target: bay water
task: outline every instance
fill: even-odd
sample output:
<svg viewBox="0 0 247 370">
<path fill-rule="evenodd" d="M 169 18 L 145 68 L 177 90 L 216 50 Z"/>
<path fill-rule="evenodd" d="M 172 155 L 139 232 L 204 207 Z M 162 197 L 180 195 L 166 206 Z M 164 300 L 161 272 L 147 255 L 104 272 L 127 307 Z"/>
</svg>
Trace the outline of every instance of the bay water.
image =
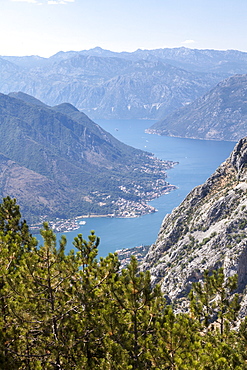
<svg viewBox="0 0 247 370">
<path fill-rule="evenodd" d="M 123 142 L 134 147 L 153 153 L 156 157 L 166 160 L 171 160 L 180 163 L 173 168 L 167 171 L 167 181 L 171 184 L 177 186 L 177 189 L 150 202 L 158 211 L 154 213 L 135 218 L 91 218 L 85 219 L 86 224 L 74 231 L 63 233 L 57 233 L 57 239 L 63 234 L 67 237 L 67 251 L 73 248 L 73 243 L 74 237 L 81 233 L 86 240 L 91 230 L 95 231 L 96 235 L 100 237 L 99 256 L 105 256 L 109 253 L 120 249 L 133 247 L 143 245 L 150 245 L 155 242 L 162 222 L 166 214 L 171 212 L 174 207 L 178 206 L 188 193 L 196 186 L 203 183 L 230 154 L 236 143 L 232 142 L 185 139 L 146 134 L 145 129 L 150 127 L 155 122 L 148 120 L 95 120 L 99 125 L 118 139 Z"/>
</svg>

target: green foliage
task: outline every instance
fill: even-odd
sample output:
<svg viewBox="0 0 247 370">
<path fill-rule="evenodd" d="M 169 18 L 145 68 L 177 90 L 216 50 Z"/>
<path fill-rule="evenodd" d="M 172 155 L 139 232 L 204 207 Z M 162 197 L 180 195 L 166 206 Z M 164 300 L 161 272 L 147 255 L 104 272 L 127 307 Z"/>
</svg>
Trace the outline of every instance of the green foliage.
<svg viewBox="0 0 247 370">
<path fill-rule="evenodd" d="M 205 328 L 214 325 L 220 329 L 220 334 L 223 335 L 229 329 L 229 325 L 235 321 L 237 313 L 240 307 L 239 304 L 239 298 L 236 293 L 233 297 L 231 293 L 237 288 L 237 274 L 226 279 L 223 268 L 219 268 L 217 271 L 213 271 L 211 275 L 207 269 L 204 273 L 204 281 L 202 282 L 194 283 L 189 296 L 190 298 L 191 311 L 199 321 Z"/>
<path fill-rule="evenodd" d="M 243 228 L 244 230 L 247 224 L 247 220 L 245 218 L 243 221 L 242 219 L 239 223 L 239 229 L 243 230 Z"/>
<path fill-rule="evenodd" d="M 217 369 L 246 369 L 246 356 L 245 351 L 247 342 L 246 319 L 240 327 L 239 332 L 232 330 L 239 306 L 238 295 L 232 295 L 237 283 L 237 276 L 226 279 L 222 268 L 212 273 L 205 271 L 203 282 L 194 285 L 191 294 L 191 313 L 176 314 L 171 306 L 168 306 L 158 286 L 152 287 L 149 272 L 139 272 L 137 260 L 133 257 L 127 267 L 121 271 L 117 254 L 111 254 L 104 258 L 97 259 L 97 249 L 99 240 L 93 231 L 86 241 L 80 233 L 74 240 L 75 251 L 65 254 L 66 237 L 61 237 L 58 248 L 55 235 L 45 222 L 41 231 L 44 241 L 42 246 L 38 248 L 35 240 L 29 232 L 26 223 L 21 221 L 21 216 L 16 201 L 6 197 L 0 207 L 0 369 L 56 370 L 85 369 L 121 370 L 162 369 Z"/>
</svg>

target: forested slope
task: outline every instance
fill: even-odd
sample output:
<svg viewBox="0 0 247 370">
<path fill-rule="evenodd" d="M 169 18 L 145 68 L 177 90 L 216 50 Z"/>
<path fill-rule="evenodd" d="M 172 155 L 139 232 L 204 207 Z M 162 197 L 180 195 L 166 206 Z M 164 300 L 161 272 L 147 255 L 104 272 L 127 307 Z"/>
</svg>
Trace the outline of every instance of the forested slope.
<svg viewBox="0 0 247 370">
<path fill-rule="evenodd" d="M 8 96 L 0 93 L 0 148 L 2 154 L 0 165 L 2 169 L 0 187 L 0 193 L 2 197 L 9 195 L 16 198 L 22 207 L 24 216 L 30 220 L 35 220 L 45 215 L 50 218 L 67 218 L 89 213 L 104 214 L 113 214 L 119 211 L 119 203 L 123 204 L 123 211 L 137 210 L 138 206 L 148 212 L 152 209 L 146 205 L 146 201 L 169 189 L 165 171 L 172 166 L 172 162 L 158 160 L 151 154 L 128 146 L 120 142 L 92 121 L 84 114 L 71 105 L 65 103 L 54 107 L 50 107 L 28 95 L 21 93 Z"/>
<path fill-rule="evenodd" d="M 223 270 L 216 271 L 210 276 L 205 272 L 205 282 L 194 285 L 191 294 L 191 314 L 176 314 L 171 306 L 167 306 L 158 286 L 152 287 L 149 272 L 139 272 L 134 257 L 126 269 L 120 271 L 117 256 L 112 254 L 97 261 L 97 248 L 99 240 L 92 231 L 87 242 L 80 234 L 74 239 L 75 252 L 65 255 L 64 248 L 67 240 L 63 237 L 60 241 L 60 246 L 56 249 L 56 237 L 45 223 L 41 233 L 44 239 L 43 246 L 37 248 L 36 241 L 29 233 L 27 224 L 21 221 L 19 208 L 11 198 L 5 198 L 0 205 L 0 311 L 0 368 L 13 370 L 86 369 L 117 369 L 121 370 L 132 369 L 213 369 L 218 370 L 227 369 L 246 370 L 247 320 L 243 321 L 238 330 L 233 330 L 239 306 L 239 297 L 229 295 L 236 287 L 237 276 L 225 279 Z"/>
</svg>

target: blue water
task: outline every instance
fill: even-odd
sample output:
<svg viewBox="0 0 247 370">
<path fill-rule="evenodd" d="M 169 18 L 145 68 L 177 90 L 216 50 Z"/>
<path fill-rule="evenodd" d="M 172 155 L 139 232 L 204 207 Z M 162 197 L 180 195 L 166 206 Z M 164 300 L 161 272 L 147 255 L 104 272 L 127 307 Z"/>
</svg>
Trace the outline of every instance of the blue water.
<svg viewBox="0 0 247 370">
<path fill-rule="evenodd" d="M 150 202 L 151 205 L 158 209 L 158 212 L 136 218 L 129 219 L 113 218 L 96 218 L 86 219 L 86 224 L 82 226 L 76 231 L 65 233 L 68 241 L 67 250 L 69 250 L 73 247 L 72 243 L 74 238 L 78 233 L 82 233 L 86 240 L 91 230 L 95 230 L 96 235 L 100 237 L 99 255 L 104 256 L 118 249 L 129 248 L 140 245 L 149 245 L 155 242 L 163 219 L 166 214 L 171 212 L 173 208 L 180 204 L 187 194 L 196 186 L 204 182 L 224 160 L 228 157 L 236 143 L 230 142 L 208 141 L 176 138 L 145 134 L 144 130 L 153 124 L 153 121 L 145 120 L 97 120 L 98 124 L 118 139 L 127 144 L 143 150 L 151 152 L 159 158 L 179 162 L 179 164 L 167 172 L 167 181 L 178 187 L 178 189 Z M 62 234 L 57 234 L 58 238 Z"/>
</svg>

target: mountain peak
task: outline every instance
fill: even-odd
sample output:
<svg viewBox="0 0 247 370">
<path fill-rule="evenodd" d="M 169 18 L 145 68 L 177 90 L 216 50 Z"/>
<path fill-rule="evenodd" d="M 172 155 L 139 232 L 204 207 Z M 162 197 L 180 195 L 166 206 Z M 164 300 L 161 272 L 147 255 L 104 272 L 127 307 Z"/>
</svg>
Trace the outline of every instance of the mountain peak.
<svg viewBox="0 0 247 370">
<path fill-rule="evenodd" d="M 76 107 L 69 103 L 63 103 L 53 107 L 53 109 L 60 112 L 64 114 L 68 114 L 76 112 L 80 112 L 79 111 Z"/>
<path fill-rule="evenodd" d="M 25 57 L 0 57 L 1 70 L 0 83 L 0 89 L 4 94 L 13 91 L 21 91 L 36 97 L 50 106 L 56 105 L 67 101 L 94 119 L 104 118 L 117 119 L 152 119 L 159 120 L 171 113 L 201 96 L 214 87 L 217 83 L 225 78 L 238 73 L 246 73 L 247 65 L 247 53 L 226 51 L 189 49 L 184 47 L 147 50 L 138 49 L 134 52 L 114 52 L 98 46 L 89 50 L 59 52 L 49 58 Z M 126 83 L 119 87 L 118 76 L 126 77 Z M 168 70 L 167 65 L 173 66 Z"/>
<path fill-rule="evenodd" d="M 24 93 L 20 91 L 18 92 L 12 92 L 8 94 L 8 96 L 24 101 L 24 102 L 39 106 L 46 107 L 48 106 L 42 102 L 34 97 L 28 94 Z"/>
</svg>

